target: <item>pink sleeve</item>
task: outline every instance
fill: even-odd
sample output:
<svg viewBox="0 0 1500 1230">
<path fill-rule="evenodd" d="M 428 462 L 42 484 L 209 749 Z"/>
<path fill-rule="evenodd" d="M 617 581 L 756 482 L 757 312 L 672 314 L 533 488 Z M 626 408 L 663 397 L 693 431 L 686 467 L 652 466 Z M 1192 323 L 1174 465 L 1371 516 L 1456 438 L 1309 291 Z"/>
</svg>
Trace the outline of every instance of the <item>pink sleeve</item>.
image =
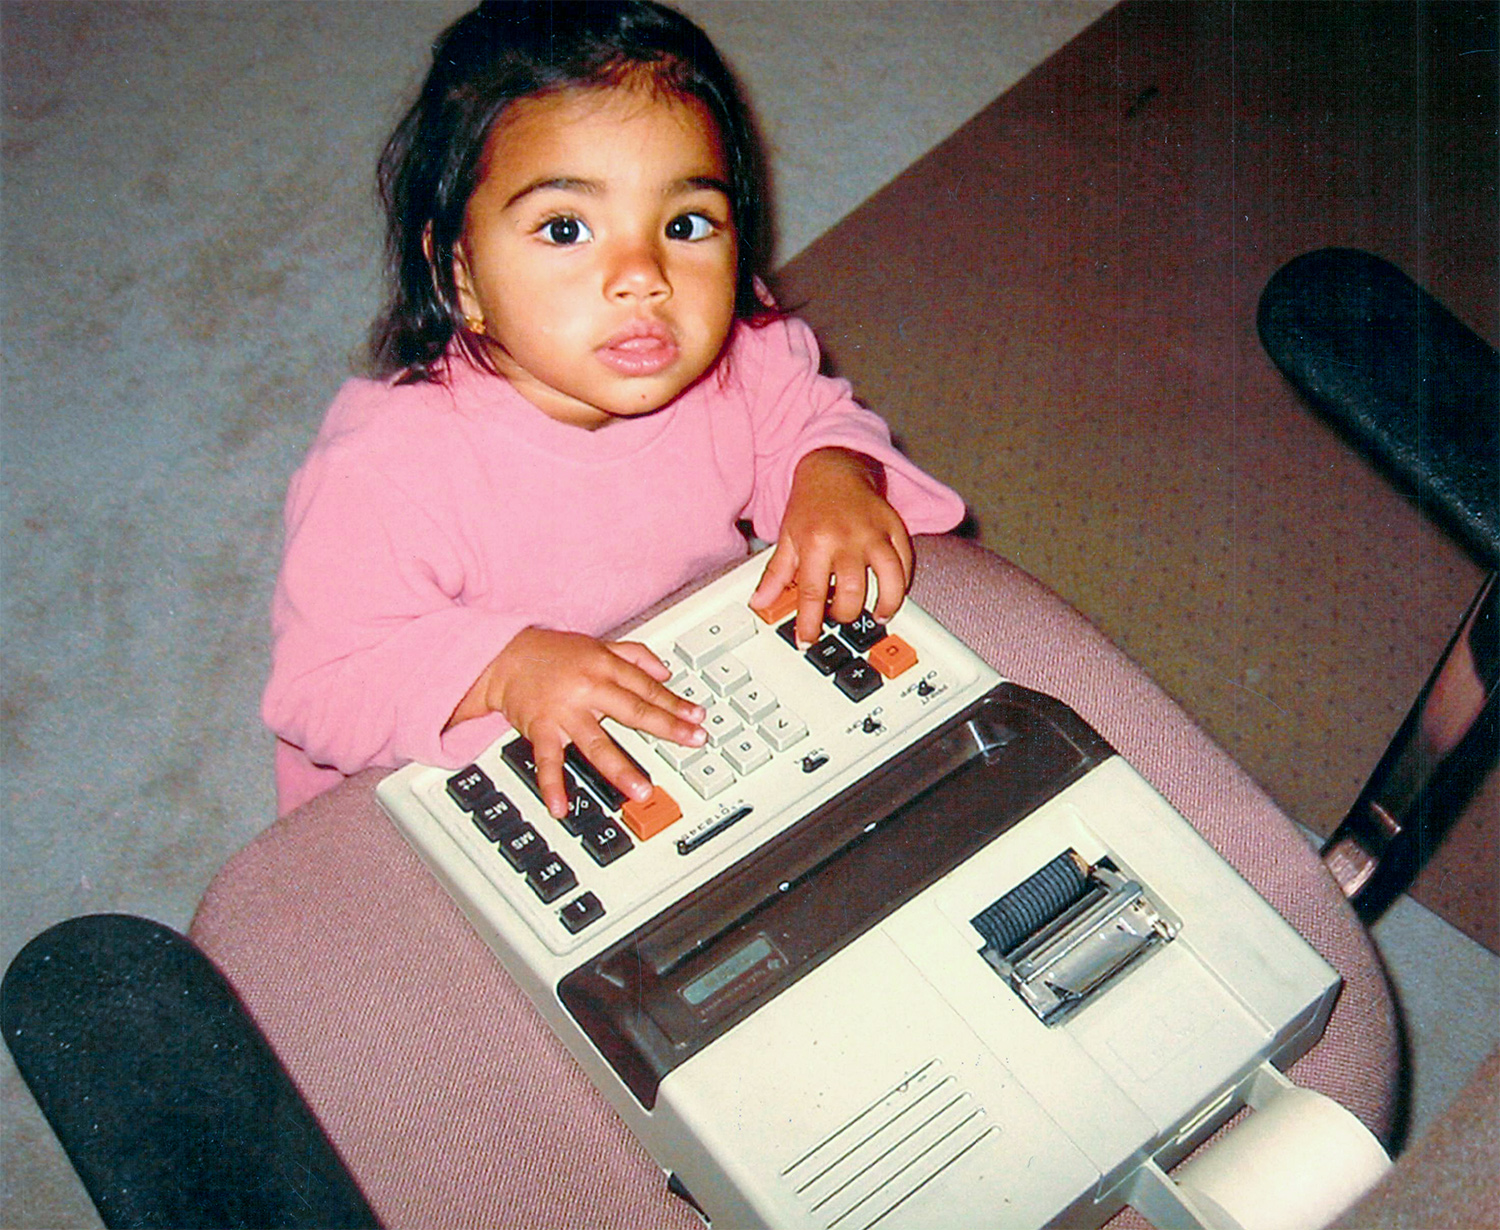
<svg viewBox="0 0 1500 1230">
<path fill-rule="evenodd" d="M 272 672 L 263 700 L 264 720 L 280 738 L 302 750 L 311 761 L 349 775 L 371 765 L 393 766 L 411 760 L 454 766 L 465 763 L 508 728 L 498 714 L 473 720 L 442 733 L 453 710 L 492 659 L 526 622 L 521 617 L 462 606 L 463 554 L 439 528 L 427 505 L 410 497 L 396 482 L 336 448 L 317 449 L 294 481 L 288 499 L 285 551 L 274 597 Z"/>
<path fill-rule="evenodd" d="M 886 423 L 854 401 L 848 382 L 819 374 L 820 353 L 810 327 L 791 317 L 757 329 L 745 329 L 743 345 L 735 360 L 745 363 L 745 377 L 750 388 L 756 456 L 755 487 L 745 512 L 759 538 L 774 542 L 788 501 L 795 464 L 808 453 L 821 447 L 842 447 L 880 461 L 886 470 L 887 498 L 913 533 L 941 533 L 953 528 L 964 517 L 964 501 L 953 491 L 921 471 L 893 447 Z"/>
</svg>

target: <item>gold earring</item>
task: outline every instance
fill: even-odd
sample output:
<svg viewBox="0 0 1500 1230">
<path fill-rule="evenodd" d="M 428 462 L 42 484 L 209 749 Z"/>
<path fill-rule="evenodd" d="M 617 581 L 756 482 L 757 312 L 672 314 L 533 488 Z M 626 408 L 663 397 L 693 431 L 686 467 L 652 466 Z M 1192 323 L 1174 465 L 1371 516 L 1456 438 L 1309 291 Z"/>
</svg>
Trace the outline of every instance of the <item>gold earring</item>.
<svg viewBox="0 0 1500 1230">
<path fill-rule="evenodd" d="M 464 319 L 464 323 L 467 330 L 472 333 L 482 336 L 485 334 L 485 323 L 482 317 L 478 318 L 466 315 Z"/>
</svg>

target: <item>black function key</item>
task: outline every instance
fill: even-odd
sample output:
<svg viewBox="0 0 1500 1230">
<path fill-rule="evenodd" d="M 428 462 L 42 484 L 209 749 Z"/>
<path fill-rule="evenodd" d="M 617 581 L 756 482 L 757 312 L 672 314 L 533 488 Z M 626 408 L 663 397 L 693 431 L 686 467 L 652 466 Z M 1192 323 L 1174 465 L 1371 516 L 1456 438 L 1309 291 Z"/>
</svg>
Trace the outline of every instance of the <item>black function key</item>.
<svg viewBox="0 0 1500 1230">
<path fill-rule="evenodd" d="M 511 835 L 525 824 L 516 806 L 504 794 L 496 793 L 491 799 L 473 813 L 473 821 L 488 840 L 499 843 Z"/>
<path fill-rule="evenodd" d="M 549 853 L 547 858 L 526 869 L 527 884 L 542 902 L 549 903 L 569 892 L 577 886 L 577 879 L 570 867 L 555 854 Z"/>
<path fill-rule="evenodd" d="M 589 829 L 608 819 L 608 814 L 601 803 L 589 792 L 577 787 L 575 783 L 570 783 L 568 809 L 559 822 L 570 835 L 579 836 Z"/>
<path fill-rule="evenodd" d="M 628 833 L 611 821 L 606 821 L 583 831 L 581 835 L 581 845 L 600 866 L 607 865 L 628 852 L 634 847 Z"/>
<path fill-rule="evenodd" d="M 857 652 L 864 653 L 886 636 L 886 626 L 878 622 L 870 612 L 864 611 L 852 622 L 839 625 L 839 629 L 845 641 Z"/>
<path fill-rule="evenodd" d="M 559 918 L 570 933 L 576 934 L 603 916 L 605 912 L 603 905 L 594 893 L 586 892 L 562 907 L 559 912 Z"/>
<path fill-rule="evenodd" d="M 476 765 L 471 764 L 449 778 L 446 785 L 448 794 L 459 807 L 467 812 L 474 812 L 484 805 L 496 792 L 496 788 L 487 774 Z"/>
<path fill-rule="evenodd" d="M 525 737 L 518 736 L 503 747 L 501 753 L 503 759 L 526 784 L 539 799 L 541 798 L 538 782 L 533 747 Z"/>
<path fill-rule="evenodd" d="M 856 657 L 843 664 L 834 674 L 834 681 L 841 691 L 853 701 L 861 701 L 882 686 L 882 680 L 880 673 L 864 659 Z"/>
<path fill-rule="evenodd" d="M 533 827 L 524 823 L 513 830 L 498 843 L 498 849 L 515 870 L 525 871 L 552 855 L 549 847 Z"/>
<path fill-rule="evenodd" d="M 853 657 L 851 651 L 839 640 L 831 636 L 825 636 L 806 651 L 805 656 L 823 675 L 832 675 Z"/>
</svg>

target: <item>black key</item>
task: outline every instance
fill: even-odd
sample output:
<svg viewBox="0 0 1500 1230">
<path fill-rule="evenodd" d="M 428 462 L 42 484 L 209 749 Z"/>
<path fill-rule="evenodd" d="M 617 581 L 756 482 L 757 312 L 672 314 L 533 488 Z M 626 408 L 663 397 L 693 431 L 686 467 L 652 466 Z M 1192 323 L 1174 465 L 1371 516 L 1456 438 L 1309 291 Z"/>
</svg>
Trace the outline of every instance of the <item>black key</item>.
<svg viewBox="0 0 1500 1230">
<path fill-rule="evenodd" d="M 886 626 L 878 622 L 870 612 L 864 611 L 854 621 L 838 625 L 844 640 L 858 653 L 864 653 L 886 636 Z"/>
<path fill-rule="evenodd" d="M 612 821 L 607 821 L 582 831 L 581 845 L 600 866 L 607 865 L 633 849 L 633 843 L 627 833 Z"/>
<path fill-rule="evenodd" d="M 550 856 L 551 850 L 534 828 L 524 823 L 498 843 L 498 849 L 514 869 L 523 872 Z"/>
<path fill-rule="evenodd" d="M 474 812 L 485 804 L 496 792 L 496 788 L 487 774 L 475 764 L 471 764 L 447 780 L 447 793 L 460 808 L 467 812 Z"/>
<path fill-rule="evenodd" d="M 525 824 L 518 809 L 504 794 L 496 793 L 491 800 L 473 813 L 473 821 L 488 840 L 499 843 L 514 833 Z"/>
<path fill-rule="evenodd" d="M 501 752 L 502 757 L 511 768 L 526 784 L 540 800 L 541 795 L 538 783 L 533 747 L 526 738 L 518 736 L 504 746 Z"/>
<path fill-rule="evenodd" d="M 529 867 L 526 873 L 527 884 L 543 902 L 549 903 L 556 900 L 577 886 L 577 879 L 570 867 L 555 854 L 550 853 L 546 859 Z"/>
<path fill-rule="evenodd" d="M 572 743 L 565 750 L 565 763 L 583 785 L 591 791 L 611 811 L 618 811 L 627 800 L 627 796 L 610 782 Z M 620 749 L 633 766 L 649 779 L 649 775 L 632 756 Z"/>
<path fill-rule="evenodd" d="M 851 651 L 839 640 L 831 636 L 825 636 L 806 651 L 805 656 L 823 675 L 832 675 L 842 666 L 853 658 Z"/>
<path fill-rule="evenodd" d="M 588 791 L 574 785 L 569 791 L 569 803 L 567 813 L 559 821 L 570 835 L 580 836 L 590 829 L 608 820 L 609 816 L 603 805 Z"/>
<path fill-rule="evenodd" d="M 559 912 L 559 918 L 570 933 L 577 933 L 604 915 L 605 911 L 602 904 L 594 893 L 587 892 L 563 906 Z"/>
<path fill-rule="evenodd" d="M 796 616 L 777 627 L 778 634 L 794 648 L 797 648 L 795 633 L 796 623 Z M 823 628 L 831 628 L 835 626 L 825 615 L 823 623 Z"/>
<path fill-rule="evenodd" d="M 881 687 L 883 681 L 879 672 L 864 659 L 855 657 L 841 665 L 834 674 L 834 681 L 840 690 L 853 701 L 861 701 Z"/>
</svg>

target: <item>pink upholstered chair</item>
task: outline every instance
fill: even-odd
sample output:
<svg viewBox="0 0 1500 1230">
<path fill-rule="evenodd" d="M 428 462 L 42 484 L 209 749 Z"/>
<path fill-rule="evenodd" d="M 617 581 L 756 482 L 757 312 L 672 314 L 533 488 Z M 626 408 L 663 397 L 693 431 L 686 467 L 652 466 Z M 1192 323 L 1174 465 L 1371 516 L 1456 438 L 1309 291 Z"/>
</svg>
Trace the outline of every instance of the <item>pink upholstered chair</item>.
<svg viewBox="0 0 1500 1230">
<path fill-rule="evenodd" d="M 374 803 L 375 772 L 367 772 L 276 823 L 229 863 L 207 891 L 190 936 L 222 969 L 268 1037 L 385 1224 L 391 1227 L 688 1227 L 700 1224 L 589 1083 Z M 1392 1127 L 1399 1058 L 1396 1018 L 1384 976 L 1365 932 L 1305 839 L 1260 790 L 1139 670 L 1078 614 L 1020 570 L 975 545 L 951 537 L 920 540 L 914 597 L 1010 679 L 1061 698 L 1104 734 L 1342 974 L 1346 984 L 1323 1041 L 1293 1068 L 1293 1078 L 1342 1102 L 1382 1138 Z M 1118 1224 L 1142 1224 L 1128 1209 Z"/>
</svg>

